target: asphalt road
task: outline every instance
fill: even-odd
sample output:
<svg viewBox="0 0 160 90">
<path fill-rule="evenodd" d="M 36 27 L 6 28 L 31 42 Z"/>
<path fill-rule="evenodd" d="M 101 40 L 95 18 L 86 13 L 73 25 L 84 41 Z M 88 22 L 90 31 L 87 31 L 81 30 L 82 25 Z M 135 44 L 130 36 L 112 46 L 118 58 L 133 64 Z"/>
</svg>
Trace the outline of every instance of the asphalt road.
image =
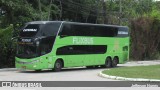
<svg viewBox="0 0 160 90">
<path fill-rule="evenodd" d="M 98 73 L 101 71 L 107 69 L 105 68 L 100 68 L 92 69 L 88 69 L 84 67 L 80 67 L 76 68 L 72 68 L 64 69 L 62 71 L 58 72 L 54 72 L 50 70 L 46 70 L 38 72 L 32 71 L 18 71 L 14 69 L 12 70 L 4 71 L 0 71 L 0 80 L 3 81 L 9 81 L 7 80 L 16 81 L 110 81 L 110 79 L 103 78 L 98 76 Z"/>
<path fill-rule="evenodd" d="M 112 81 L 114 80 L 103 78 L 98 76 L 98 73 L 103 70 L 108 69 L 106 68 L 100 68 L 92 69 L 88 69 L 84 67 L 76 67 L 78 68 L 73 68 L 63 69 L 62 71 L 58 72 L 54 72 L 50 70 L 45 70 L 40 72 L 30 71 L 20 71 L 16 69 L 0 69 L 0 81 Z M 152 61 L 140 61 L 128 62 L 124 64 L 118 64 L 118 67 L 131 66 L 136 66 L 147 65 L 151 65 L 160 64 L 160 60 L 156 60 Z"/>
<path fill-rule="evenodd" d="M 40 72 L 30 71 L 20 71 L 16 69 L 0 69 L 0 81 L 115 81 L 115 80 L 103 78 L 98 76 L 98 73 L 103 70 L 105 70 L 108 68 L 100 68 L 92 69 L 88 69 L 84 67 L 78 67 L 76 68 L 72 68 L 64 69 L 60 72 L 54 72 L 50 70 L 45 70 Z M 131 66 L 136 66 L 147 65 L 151 65 L 160 64 L 160 60 L 155 60 L 153 61 L 140 61 L 132 62 L 128 62 L 124 64 L 118 64 L 118 67 Z M 100 87 L 96 89 L 97 88 L 92 87 L 87 89 L 88 88 L 82 88 L 82 87 L 77 89 L 73 88 L 68 88 L 68 90 L 90 90 L 91 89 L 95 90 L 99 89 L 101 90 L 105 90 L 105 88 L 100 88 Z M 62 90 L 65 88 L 57 88 L 58 89 Z M 124 90 L 126 89 L 121 89 Z M 1 87 L 0 89 L 2 89 Z"/>
</svg>

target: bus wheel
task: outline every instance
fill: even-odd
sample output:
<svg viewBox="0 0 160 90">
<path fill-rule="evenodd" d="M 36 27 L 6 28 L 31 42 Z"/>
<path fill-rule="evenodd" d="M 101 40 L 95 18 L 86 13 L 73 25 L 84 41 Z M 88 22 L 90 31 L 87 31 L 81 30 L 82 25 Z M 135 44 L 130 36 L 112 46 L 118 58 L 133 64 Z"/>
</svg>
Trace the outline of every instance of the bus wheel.
<svg viewBox="0 0 160 90">
<path fill-rule="evenodd" d="M 113 67 L 112 66 L 112 62 L 111 58 L 108 57 L 105 62 L 105 65 L 103 65 L 107 68 Z"/>
<path fill-rule="evenodd" d="M 62 61 L 61 60 L 58 60 L 55 62 L 54 69 L 55 72 L 61 71 L 62 67 Z"/>
<path fill-rule="evenodd" d="M 112 62 L 112 67 L 116 67 L 118 63 L 118 58 L 116 57 L 115 56 Z"/>
</svg>

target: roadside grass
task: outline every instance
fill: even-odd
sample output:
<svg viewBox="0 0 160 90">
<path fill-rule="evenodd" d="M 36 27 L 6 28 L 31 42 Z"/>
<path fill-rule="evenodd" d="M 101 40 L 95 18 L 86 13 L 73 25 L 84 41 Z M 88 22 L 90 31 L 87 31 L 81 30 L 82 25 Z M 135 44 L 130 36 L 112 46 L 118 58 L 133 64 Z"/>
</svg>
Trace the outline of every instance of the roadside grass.
<svg viewBox="0 0 160 90">
<path fill-rule="evenodd" d="M 160 65 L 152 65 L 148 66 L 139 66 L 125 67 L 116 68 L 112 68 L 109 70 L 104 70 L 102 73 L 109 75 L 116 76 L 124 77 L 129 78 L 139 78 L 154 79 L 160 79 Z"/>
</svg>

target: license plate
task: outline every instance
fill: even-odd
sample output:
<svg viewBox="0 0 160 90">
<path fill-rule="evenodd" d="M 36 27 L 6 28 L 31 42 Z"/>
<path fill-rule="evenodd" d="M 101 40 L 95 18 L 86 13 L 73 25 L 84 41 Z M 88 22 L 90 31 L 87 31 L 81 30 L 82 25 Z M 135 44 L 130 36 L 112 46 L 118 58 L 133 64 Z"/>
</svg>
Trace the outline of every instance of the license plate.
<svg viewBox="0 0 160 90">
<path fill-rule="evenodd" d="M 21 69 L 21 70 L 25 71 L 26 70 L 26 66 L 22 66 Z"/>
</svg>

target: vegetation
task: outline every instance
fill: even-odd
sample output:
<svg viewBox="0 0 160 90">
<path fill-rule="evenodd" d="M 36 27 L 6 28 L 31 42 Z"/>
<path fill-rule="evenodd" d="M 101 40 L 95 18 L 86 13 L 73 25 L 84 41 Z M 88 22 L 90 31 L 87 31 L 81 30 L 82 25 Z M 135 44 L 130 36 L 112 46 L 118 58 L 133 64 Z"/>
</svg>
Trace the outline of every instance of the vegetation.
<svg viewBox="0 0 160 90">
<path fill-rule="evenodd" d="M 124 77 L 129 78 L 139 78 L 154 79 L 160 79 L 160 75 L 159 77 L 160 73 L 160 65 L 153 65 L 149 66 L 139 66 L 127 67 L 115 68 L 108 70 L 103 71 L 102 73 L 109 75 L 116 76 Z"/>
<path fill-rule="evenodd" d="M 3 65 L 3 67 L 13 67 L 14 66 L 14 62 L 15 50 L 15 43 L 11 40 L 12 36 L 12 33 L 13 27 L 11 24 L 10 26 L 4 29 L 0 29 L 0 60 L 1 64 L 0 65 L 4 64 Z"/>
<path fill-rule="evenodd" d="M 130 55 L 132 59 L 138 60 L 151 59 L 155 59 L 159 58 L 159 53 L 160 47 L 158 38 L 159 38 L 158 34 L 160 33 L 159 31 L 160 9 L 160 2 L 156 2 L 153 0 L 0 0 L 0 52 L 1 50 L 0 57 L 0 68 L 2 67 L 9 66 L 13 66 L 14 64 L 14 57 L 16 46 L 15 42 L 12 38 L 17 36 L 17 33 L 21 26 L 22 26 L 27 22 L 31 21 L 46 20 L 60 20 L 80 22 L 91 23 L 102 23 L 107 24 L 126 25 L 130 27 L 131 27 L 131 50 Z"/>
<path fill-rule="evenodd" d="M 160 43 L 159 45 L 160 41 L 160 34 L 159 36 L 160 32 L 160 20 L 159 20 L 155 18 L 143 17 L 144 18 L 139 18 L 135 20 L 134 19 L 131 23 L 131 31 L 132 29 L 131 34 L 131 55 L 133 58 L 142 60 L 145 59 L 158 59 L 159 57 Z"/>
</svg>

